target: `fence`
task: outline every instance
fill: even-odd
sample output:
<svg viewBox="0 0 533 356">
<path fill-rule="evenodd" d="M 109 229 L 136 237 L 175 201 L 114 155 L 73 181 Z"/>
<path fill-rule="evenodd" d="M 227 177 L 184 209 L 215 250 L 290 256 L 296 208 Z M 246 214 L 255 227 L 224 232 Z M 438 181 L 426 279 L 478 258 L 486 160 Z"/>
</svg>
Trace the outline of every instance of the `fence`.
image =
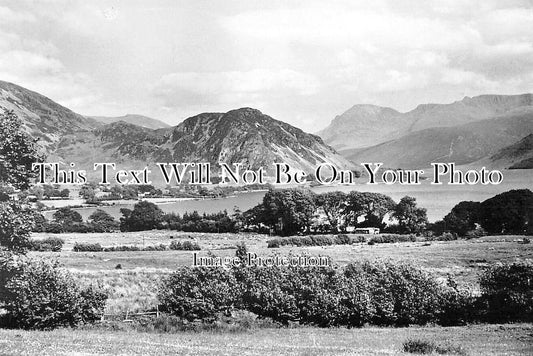
<svg viewBox="0 0 533 356">
<path fill-rule="evenodd" d="M 100 321 L 101 322 L 109 321 L 114 320 L 119 320 L 123 322 L 133 322 L 134 318 L 146 316 L 155 315 L 156 318 L 159 318 L 161 314 L 157 305 L 156 310 L 157 311 L 152 311 L 136 313 L 130 313 L 128 309 L 125 314 L 123 313 L 114 314 L 110 313 L 102 313 Z"/>
</svg>

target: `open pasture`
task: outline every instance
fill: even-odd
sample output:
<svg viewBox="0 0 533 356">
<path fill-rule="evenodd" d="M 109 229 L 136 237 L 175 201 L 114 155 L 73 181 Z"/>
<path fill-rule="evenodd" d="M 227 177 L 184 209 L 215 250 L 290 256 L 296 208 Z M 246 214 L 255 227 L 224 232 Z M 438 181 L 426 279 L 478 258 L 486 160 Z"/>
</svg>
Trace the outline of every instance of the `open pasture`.
<svg viewBox="0 0 533 356">
<path fill-rule="evenodd" d="M 464 349 L 463 355 L 510 355 L 508 356 L 533 354 L 533 338 L 531 324 L 517 324 L 515 325 L 475 325 L 467 327 L 421 327 L 399 328 L 367 328 L 355 329 L 335 328 L 325 329 L 305 327 L 276 329 L 258 329 L 240 333 L 186 332 L 174 334 L 143 333 L 128 331 L 58 329 L 53 331 L 0 330 L 0 353 L 7 355 L 240 355 L 363 355 L 367 356 L 388 355 L 409 355 L 402 350 L 402 343 L 408 339 L 431 340 L 443 345 L 450 345 Z"/>
</svg>

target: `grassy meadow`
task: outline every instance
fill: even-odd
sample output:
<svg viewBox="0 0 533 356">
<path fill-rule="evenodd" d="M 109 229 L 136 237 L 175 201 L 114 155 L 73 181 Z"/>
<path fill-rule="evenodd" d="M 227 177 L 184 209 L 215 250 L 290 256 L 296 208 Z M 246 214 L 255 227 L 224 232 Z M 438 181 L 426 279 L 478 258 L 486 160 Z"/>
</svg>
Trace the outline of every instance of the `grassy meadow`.
<svg viewBox="0 0 533 356">
<path fill-rule="evenodd" d="M 193 251 L 132 251 L 110 252 L 72 252 L 74 242 L 99 243 L 103 246 L 137 245 L 142 246 L 161 244 L 169 245 L 173 241 L 196 241 L 202 248 L 199 254 L 205 256 L 210 252 L 218 256 L 234 256 L 237 243 L 245 242 L 249 251 L 261 256 L 303 254 L 328 256 L 334 265 L 344 265 L 357 260 L 374 259 L 408 260 L 444 278 L 451 274 L 461 283 L 475 285 L 479 271 L 490 263 L 529 259 L 533 259 L 533 244 L 523 244 L 521 236 L 489 236 L 471 240 L 389 243 L 370 245 L 363 243 L 348 245 L 266 248 L 269 236 L 257 234 L 230 234 L 189 233 L 155 230 L 151 231 L 102 234 L 90 234 L 68 233 L 57 235 L 41 233 L 33 236 L 37 239 L 58 235 L 65 240 L 62 252 L 31 252 L 36 256 L 48 256 L 55 257 L 80 279 L 85 283 L 99 284 L 108 290 L 110 297 L 107 304 L 107 312 L 112 313 L 118 312 L 147 310 L 155 307 L 158 282 L 160 278 L 180 266 L 191 266 L 193 259 Z"/>
<path fill-rule="evenodd" d="M 305 327 L 277 329 L 260 329 L 236 333 L 196 332 L 185 332 L 174 334 L 143 333 L 127 331 L 113 331 L 98 329 L 61 329 L 49 331 L 0 330 L 0 354 L 5 355 L 240 355 L 363 355 L 367 356 L 382 355 L 404 355 L 402 344 L 408 339 L 417 339 L 428 340 L 460 350 L 460 355 L 531 355 L 533 351 L 533 332 L 530 325 L 519 324 L 515 325 L 475 325 L 467 327 L 421 327 L 399 328 L 369 328 L 355 329 L 337 328 L 325 329 Z"/>
<path fill-rule="evenodd" d="M 392 243 L 369 245 L 365 243 L 332 246 L 267 248 L 268 236 L 256 234 L 214 234 L 165 231 L 137 232 L 101 234 L 34 234 L 33 238 L 39 239 L 57 235 L 66 241 L 61 252 L 32 252 L 32 256 L 55 256 L 83 283 L 103 286 L 110 293 L 105 312 L 113 315 L 151 310 L 157 305 L 157 292 L 160 279 L 179 266 L 189 266 L 192 262 L 193 251 L 72 252 L 75 242 L 99 243 L 103 246 L 135 245 L 142 246 L 161 244 L 169 245 L 173 241 L 195 241 L 201 246 L 201 256 L 211 252 L 219 256 L 234 256 L 237 243 L 245 242 L 249 251 L 262 256 L 296 254 L 327 255 L 335 265 L 344 265 L 353 261 L 368 259 L 408 260 L 444 278 L 451 274 L 462 284 L 475 286 L 478 273 L 489 263 L 533 259 L 533 244 L 524 244 L 521 236 L 489 236 L 470 240 Z M 462 327 L 435 327 L 383 328 L 367 327 L 360 329 L 299 327 L 289 328 L 256 328 L 235 332 L 216 332 L 212 331 L 167 333 L 143 332 L 121 328 L 91 327 L 87 329 L 60 329 L 48 332 L 41 331 L 0 330 L 0 354 L 78 355 L 109 354 L 173 354 L 196 355 L 210 354 L 233 355 L 279 354 L 290 355 L 390 355 L 403 354 L 402 343 L 412 337 L 461 348 L 462 355 L 524 355 L 533 353 L 533 327 L 529 324 L 508 324 L 504 325 L 474 325 Z"/>
</svg>

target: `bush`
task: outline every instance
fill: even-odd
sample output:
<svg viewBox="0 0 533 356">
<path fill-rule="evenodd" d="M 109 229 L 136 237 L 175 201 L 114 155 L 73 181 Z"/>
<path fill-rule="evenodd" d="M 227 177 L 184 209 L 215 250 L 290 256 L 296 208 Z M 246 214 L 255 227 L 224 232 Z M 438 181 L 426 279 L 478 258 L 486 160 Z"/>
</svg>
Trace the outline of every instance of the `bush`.
<svg viewBox="0 0 533 356">
<path fill-rule="evenodd" d="M 423 340 L 417 339 L 409 339 L 403 343 L 403 350 L 404 352 L 420 354 L 430 354 L 434 352 L 436 348 L 436 344 L 432 341 Z"/>
<path fill-rule="evenodd" d="M 325 246 L 343 244 L 350 244 L 354 242 L 349 236 L 345 235 L 330 236 L 326 235 L 313 235 L 309 236 L 297 237 L 297 236 L 282 238 L 277 238 L 267 241 L 267 248 L 278 248 L 281 246 L 291 245 L 300 247 L 301 246 Z"/>
<path fill-rule="evenodd" d="M 192 268 L 182 267 L 168 277 L 164 279 L 158 296 L 163 310 L 172 314 L 190 321 L 193 321 L 198 319 L 211 322 L 216 320 L 218 314 L 229 314 L 235 304 L 240 304 L 238 300 L 239 295 L 237 282 L 232 272 L 221 268 Z"/>
<path fill-rule="evenodd" d="M 374 261 L 351 264 L 345 268 L 345 275 L 350 276 L 362 275 L 370 284 L 368 288 L 376 311 L 371 320 L 374 325 L 392 325 L 403 326 L 413 324 L 424 324 L 435 321 L 439 318 L 441 304 L 442 286 L 437 282 L 436 278 L 418 267 L 408 263 L 398 263 Z"/>
<path fill-rule="evenodd" d="M 476 238 L 477 238 L 488 235 L 487 234 L 487 233 L 481 226 L 477 226 L 476 228 L 467 232 L 465 236 L 466 236 L 467 239 Z"/>
<path fill-rule="evenodd" d="M 30 242 L 31 246 L 30 245 L 30 250 L 34 251 L 45 252 L 57 252 L 61 251 L 64 241 L 63 239 L 55 237 L 51 237 L 41 240 L 32 239 Z"/>
<path fill-rule="evenodd" d="M 35 260 L 19 256 L 17 257 L 2 258 L 0 265 L 2 279 L 0 288 L 1 304 L 5 312 L 2 319 L 2 326 L 27 329 L 51 329 L 62 326 L 76 326 L 82 323 L 92 322 L 98 319 L 103 311 L 107 296 L 99 290 L 94 288 L 81 288 L 75 283 L 73 278 L 66 270 L 62 269 L 57 261 Z"/>
<path fill-rule="evenodd" d="M 445 232 L 439 236 L 435 236 L 427 237 L 426 239 L 429 241 L 454 241 L 458 239 L 458 237 L 456 233 L 450 232 Z"/>
<path fill-rule="evenodd" d="M 409 234 L 411 235 L 393 234 L 384 234 L 380 235 L 376 235 L 372 237 L 369 241 L 370 245 L 370 242 L 377 243 L 387 243 L 408 242 L 413 242 L 417 241 L 415 235 Z"/>
<path fill-rule="evenodd" d="M 88 243 L 75 243 L 73 250 L 75 252 L 100 252 L 104 250 L 102 246 L 98 243 L 92 243 L 94 244 Z"/>
<path fill-rule="evenodd" d="M 164 282 L 159 296 L 164 309 L 175 315 L 190 319 L 207 319 L 212 321 L 217 319 L 217 313 L 229 313 L 235 309 L 243 309 L 286 325 L 291 321 L 324 327 L 331 326 L 341 326 L 358 327 L 368 323 L 379 325 L 405 325 L 454 320 L 454 312 L 459 309 L 452 299 L 445 305 L 444 293 L 448 290 L 438 283 L 435 277 L 410 264 L 385 262 L 366 262 L 349 265 L 341 272 L 331 267 L 279 267 L 263 268 L 251 266 L 244 268 L 235 267 L 231 269 L 181 268 Z"/>
<path fill-rule="evenodd" d="M 190 251 L 201 250 L 201 248 L 196 242 L 186 241 L 180 242 L 172 241 L 170 245 L 169 244 L 169 249 L 174 250 L 186 250 Z"/>
<path fill-rule="evenodd" d="M 485 304 L 488 321 L 495 322 L 520 321 L 533 322 L 533 263 L 529 262 L 513 262 L 515 263 L 497 264 L 486 269 L 480 277 L 480 285 L 482 292 L 482 299 Z"/>
<path fill-rule="evenodd" d="M 448 345 L 442 346 L 437 344 L 433 341 L 417 339 L 409 339 L 403 343 L 403 351 L 405 352 L 417 354 L 430 354 L 434 353 L 441 354 L 466 355 L 464 349 L 459 346 L 452 345 Z"/>
</svg>

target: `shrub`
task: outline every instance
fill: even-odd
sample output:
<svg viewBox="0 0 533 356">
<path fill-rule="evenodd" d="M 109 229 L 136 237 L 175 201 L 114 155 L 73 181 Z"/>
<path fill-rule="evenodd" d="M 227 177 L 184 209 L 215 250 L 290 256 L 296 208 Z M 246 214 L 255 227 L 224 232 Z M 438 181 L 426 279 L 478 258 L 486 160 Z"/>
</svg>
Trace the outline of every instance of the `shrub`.
<svg viewBox="0 0 533 356">
<path fill-rule="evenodd" d="M 467 232 L 465 236 L 466 236 L 467 239 L 476 238 L 477 238 L 488 235 L 487 234 L 487 233 L 481 226 L 477 226 L 476 228 Z"/>
<path fill-rule="evenodd" d="M 347 244 L 351 244 L 352 242 L 352 240 L 348 235 L 342 234 L 335 236 L 335 244 L 340 244 L 338 245 Z"/>
<path fill-rule="evenodd" d="M 196 242 L 186 241 L 180 242 L 174 241 L 173 240 L 169 246 L 169 249 L 174 250 L 186 250 L 190 251 L 201 250 L 201 248 Z"/>
<path fill-rule="evenodd" d="M 439 324 L 445 326 L 462 325 L 466 325 L 466 324 L 480 319 L 480 307 L 478 298 L 472 294 L 471 290 L 465 289 L 460 289 L 455 281 L 449 275 L 447 285 L 443 290 L 441 294 L 439 303 L 440 307 Z"/>
<path fill-rule="evenodd" d="M 44 226 L 44 231 L 48 233 L 53 233 L 58 234 L 63 232 L 63 228 L 61 224 L 54 222 L 50 222 L 52 223 L 45 223 Z"/>
<path fill-rule="evenodd" d="M 382 235 L 377 235 L 372 237 L 369 242 L 369 245 L 371 240 L 374 243 L 387 243 L 408 242 L 412 242 L 416 241 L 416 239 L 415 235 L 409 234 L 411 235 L 393 234 L 380 234 Z"/>
<path fill-rule="evenodd" d="M 98 243 L 75 243 L 73 250 L 75 252 L 100 252 L 104 250 L 102 246 Z"/>
<path fill-rule="evenodd" d="M 267 248 L 279 248 L 281 245 L 280 239 L 274 239 L 267 241 Z"/>
<path fill-rule="evenodd" d="M 404 352 L 420 354 L 429 354 L 433 353 L 436 349 L 436 344 L 432 341 L 423 340 L 419 339 L 409 339 L 403 343 L 403 350 Z"/>
<path fill-rule="evenodd" d="M 407 339 L 403 344 L 403 351 L 405 352 L 417 354 L 430 354 L 434 353 L 441 354 L 466 355 L 466 353 L 462 347 L 453 345 L 448 345 L 442 346 L 438 344 L 433 341 L 418 339 Z"/>
<path fill-rule="evenodd" d="M 231 271 L 220 268 L 193 268 L 181 267 L 175 272 L 164 279 L 158 296 L 163 310 L 175 315 L 191 321 L 198 319 L 210 322 L 215 321 L 219 313 L 225 314 L 229 314 L 235 304 L 240 304 L 239 300 L 238 285 L 234 275 Z"/>
<path fill-rule="evenodd" d="M 351 264 L 344 269 L 347 276 L 362 275 L 370 282 L 369 290 L 376 310 L 371 322 L 378 325 L 395 325 L 402 326 L 412 324 L 424 324 L 437 320 L 439 315 L 441 287 L 434 276 L 411 264 L 375 261 L 371 262 L 366 261 L 361 263 Z"/>
<path fill-rule="evenodd" d="M 529 322 L 533 321 L 533 263 L 529 262 L 513 262 L 515 263 L 497 264 L 486 269 L 480 277 L 480 285 L 482 292 L 482 298 L 485 304 L 488 320 L 494 322 L 519 321 L 525 321 Z"/>
<path fill-rule="evenodd" d="M 4 327 L 10 327 L 28 329 L 50 329 L 61 326 L 76 326 L 81 323 L 92 322 L 98 319 L 103 311 L 107 296 L 101 291 L 92 287 L 86 288 L 81 288 L 75 283 L 73 278 L 66 270 L 62 269 L 57 261 L 35 260 L 19 256 L 19 257 L 2 258 L 0 266 L 2 278 L 0 292 L 2 307 L 5 311 L 2 322 Z"/>
<path fill-rule="evenodd" d="M 163 244 L 158 244 L 160 245 L 150 245 L 143 248 L 142 251 L 165 251 L 167 248 L 167 246 Z"/>
<path fill-rule="evenodd" d="M 452 232 L 445 232 L 439 236 L 432 236 L 427 238 L 428 241 L 454 241 L 458 239 L 457 234 L 456 234 Z"/>
<path fill-rule="evenodd" d="M 124 245 L 120 246 L 105 247 L 101 250 L 104 252 L 118 252 L 136 251 L 140 251 L 142 250 L 140 247 L 136 246 L 131 246 Z"/>
<path fill-rule="evenodd" d="M 349 236 L 345 235 L 330 236 L 324 235 L 314 235 L 310 236 L 297 237 L 297 236 L 282 238 L 277 238 L 267 241 L 267 248 L 277 248 L 281 246 L 291 245 L 299 247 L 302 246 L 325 246 L 341 244 L 351 244 L 352 240 Z"/>
<path fill-rule="evenodd" d="M 450 324 L 462 322 L 461 316 L 453 313 L 464 312 L 459 303 L 444 292 L 451 291 L 438 283 L 435 277 L 410 264 L 378 261 L 350 264 L 341 272 L 333 268 L 313 267 L 278 267 L 264 268 L 248 266 L 244 268 L 236 267 L 231 269 L 181 268 L 164 282 L 159 296 L 164 308 L 173 314 L 190 319 L 203 319 L 216 320 L 218 312 L 228 313 L 234 309 L 243 309 L 286 325 L 291 321 L 320 326 L 343 326 L 358 327 L 368 323 L 379 325 L 396 325 L 423 324 L 442 321 Z M 221 295 L 215 294 L 219 287 Z"/>
<path fill-rule="evenodd" d="M 61 251 L 64 241 L 63 239 L 56 237 L 49 237 L 42 240 L 38 240 L 34 239 L 30 241 L 31 246 L 30 250 L 34 251 L 45 252 L 57 252 Z"/>
</svg>

